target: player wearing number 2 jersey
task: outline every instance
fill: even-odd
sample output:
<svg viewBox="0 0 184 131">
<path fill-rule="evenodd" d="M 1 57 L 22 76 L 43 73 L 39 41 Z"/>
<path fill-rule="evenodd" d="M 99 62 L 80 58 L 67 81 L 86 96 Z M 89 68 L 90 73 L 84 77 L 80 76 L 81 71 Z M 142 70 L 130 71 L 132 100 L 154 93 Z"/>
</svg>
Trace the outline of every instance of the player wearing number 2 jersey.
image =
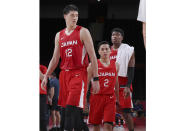
<svg viewBox="0 0 184 131">
<path fill-rule="evenodd" d="M 84 107 L 84 103 L 87 89 L 87 74 L 88 58 L 88 54 L 92 64 L 93 72 L 93 76 L 95 80 L 93 83 L 94 85 L 93 89 L 95 93 L 98 93 L 99 89 L 98 73 L 98 69 L 96 57 L 91 36 L 88 30 L 85 28 L 77 25 L 78 17 L 78 8 L 74 5 L 68 5 L 64 8 L 63 13 L 66 24 L 66 28 L 60 31 L 56 34 L 55 41 L 55 47 L 53 56 L 49 64 L 47 72 L 42 83 L 43 87 L 47 82 L 47 78 L 54 70 L 58 64 L 60 57 L 61 59 L 61 63 L 60 68 L 61 70 L 59 78 L 60 84 L 60 89 L 59 94 L 58 105 L 61 105 L 63 114 L 61 122 L 62 123 L 61 128 L 68 131 L 75 130 L 81 130 L 83 122 L 81 116 L 82 108 Z M 64 124 L 64 128 L 62 127 Z"/>
<path fill-rule="evenodd" d="M 98 51 L 100 55 L 100 59 L 98 61 L 98 71 L 100 87 L 100 90 L 98 94 L 93 94 L 90 97 L 90 106 L 89 119 L 89 123 L 93 124 L 94 125 L 93 127 L 94 131 L 99 131 L 100 127 L 99 125 L 103 122 L 102 121 L 103 119 L 104 126 L 104 130 L 108 131 L 112 131 L 112 126 L 114 121 L 115 121 L 116 101 L 119 102 L 119 90 L 117 73 L 118 71 L 118 66 L 114 61 L 110 61 L 109 57 L 110 53 L 110 46 L 108 42 L 104 41 L 103 41 L 99 43 L 98 47 L 99 47 Z M 91 76 L 92 69 L 91 71 L 91 67 L 89 64 L 88 71 L 88 79 L 90 82 L 92 75 Z M 90 91 L 93 93 L 93 89 Z"/>
</svg>

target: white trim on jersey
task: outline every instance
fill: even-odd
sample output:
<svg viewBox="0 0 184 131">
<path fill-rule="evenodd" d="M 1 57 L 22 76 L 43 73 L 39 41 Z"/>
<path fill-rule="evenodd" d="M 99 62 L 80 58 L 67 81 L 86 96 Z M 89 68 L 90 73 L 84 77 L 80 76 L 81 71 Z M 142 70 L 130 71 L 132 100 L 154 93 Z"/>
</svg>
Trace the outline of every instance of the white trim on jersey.
<svg viewBox="0 0 184 131">
<path fill-rule="evenodd" d="M 84 59 L 86 54 L 86 50 L 84 46 L 83 45 L 82 54 L 81 64 L 83 65 Z"/>
<path fill-rule="evenodd" d="M 82 81 L 82 87 L 80 97 L 79 106 L 77 107 L 83 108 L 84 106 L 84 98 L 83 100 L 84 96 L 84 81 Z"/>
</svg>

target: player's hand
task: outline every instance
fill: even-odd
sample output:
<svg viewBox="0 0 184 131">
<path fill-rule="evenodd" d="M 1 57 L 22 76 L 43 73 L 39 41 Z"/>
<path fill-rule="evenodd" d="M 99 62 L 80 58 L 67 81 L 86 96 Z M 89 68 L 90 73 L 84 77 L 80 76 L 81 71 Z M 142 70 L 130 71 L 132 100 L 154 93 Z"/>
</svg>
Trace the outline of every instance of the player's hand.
<svg viewBox="0 0 184 131">
<path fill-rule="evenodd" d="M 99 81 L 93 81 L 92 84 L 93 85 L 92 88 L 93 86 L 92 94 L 97 94 L 99 91 L 100 90 Z"/>
<path fill-rule="evenodd" d="M 45 91 L 47 90 L 43 87 L 46 87 L 47 83 L 47 77 L 45 75 L 44 77 L 41 84 L 41 89 Z"/>
<path fill-rule="evenodd" d="M 127 98 L 130 94 L 130 88 L 126 87 L 125 87 L 124 91 L 123 94 L 124 92 L 124 97 Z"/>
</svg>

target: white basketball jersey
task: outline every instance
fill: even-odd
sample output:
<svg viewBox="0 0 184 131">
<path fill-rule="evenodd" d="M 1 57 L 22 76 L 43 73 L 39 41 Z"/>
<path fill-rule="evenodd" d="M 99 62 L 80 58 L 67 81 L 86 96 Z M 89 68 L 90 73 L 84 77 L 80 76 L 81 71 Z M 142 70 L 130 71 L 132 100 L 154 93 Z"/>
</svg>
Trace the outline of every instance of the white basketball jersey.
<svg viewBox="0 0 184 131">
<path fill-rule="evenodd" d="M 142 22 L 146 22 L 146 0 L 140 0 L 139 7 L 138 15 L 137 20 Z"/>
<path fill-rule="evenodd" d="M 128 44 L 122 43 L 118 49 L 116 61 L 119 65 L 119 69 L 118 76 L 127 77 L 127 73 L 129 61 L 134 51 L 134 47 L 129 46 Z"/>
</svg>

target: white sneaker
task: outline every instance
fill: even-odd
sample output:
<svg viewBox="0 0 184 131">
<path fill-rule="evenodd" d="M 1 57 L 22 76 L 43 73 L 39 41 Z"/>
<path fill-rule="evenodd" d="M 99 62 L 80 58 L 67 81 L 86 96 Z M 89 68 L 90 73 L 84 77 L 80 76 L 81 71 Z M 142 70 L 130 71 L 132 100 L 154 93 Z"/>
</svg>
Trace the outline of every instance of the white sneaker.
<svg viewBox="0 0 184 131">
<path fill-rule="evenodd" d="M 113 131 L 119 131 L 119 126 L 117 124 L 113 129 Z"/>
<path fill-rule="evenodd" d="M 118 131 L 125 131 L 125 127 L 124 129 L 123 125 L 122 125 L 118 127 Z"/>
</svg>

